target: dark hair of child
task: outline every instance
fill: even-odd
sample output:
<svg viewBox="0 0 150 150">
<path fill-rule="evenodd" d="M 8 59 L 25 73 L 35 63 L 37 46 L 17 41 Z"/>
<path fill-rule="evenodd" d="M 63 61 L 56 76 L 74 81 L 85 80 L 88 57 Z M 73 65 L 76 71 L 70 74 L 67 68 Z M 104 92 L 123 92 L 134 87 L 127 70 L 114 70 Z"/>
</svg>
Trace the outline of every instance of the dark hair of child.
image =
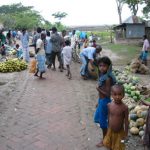
<svg viewBox="0 0 150 150">
<path fill-rule="evenodd" d="M 142 36 L 145 38 L 143 39 L 147 39 L 147 35 Z"/>
<path fill-rule="evenodd" d="M 57 32 L 57 28 L 56 27 L 52 27 L 52 29 L 51 29 L 53 32 Z"/>
<path fill-rule="evenodd" d="M 105 56 L 100 58 L 97 60 L 98 65 L 101 63 L 107 64 L 109 67 L 112 63 L 110 59 L 109 58 L 109 57 Z"/>
<path fill-rule="evenodd" d="M 111 90 L 112 92 L 114 88 L 120 89 L 124 96 L 125 92 L 125 90 L 123 85 L 121 84 L 115 84 L 114 87 L 113 85 Z"/>
<path fill-rule="evenodd" d="M 42 29 L 39 27 L 37 27 L 37 33 L 41 33 Z"/>
<path fill-rule="evenodd" d="M 48 30 L 47 32 L 47 36 L 50 36 L 50 32 Z"/>
<path fill-rule="evenodd" d="M 70 41 L 68 40 L 66 40 L 65 43 L 66 46 L 70 46 Z"/>
<path fill-rule="evenodd" d="M 16 48 L 19 48 L 19 44 L 16 44 Z"/>
</svg>

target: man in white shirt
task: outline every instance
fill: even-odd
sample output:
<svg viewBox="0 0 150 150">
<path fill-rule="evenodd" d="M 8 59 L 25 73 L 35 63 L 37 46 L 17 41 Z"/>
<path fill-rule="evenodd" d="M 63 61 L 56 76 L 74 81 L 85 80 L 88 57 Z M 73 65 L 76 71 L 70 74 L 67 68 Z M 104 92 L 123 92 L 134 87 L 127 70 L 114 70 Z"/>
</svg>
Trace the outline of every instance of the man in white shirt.
<svg viewBox="0 0 150 150">
<path fill-rule="evenodd" d="M 140 55 L 140 59 L 141 59 L 143 64 L 147 65 L 148 49 L 150 45 L 146 35 L 143 36 L 144 41 L 142 51 Z"/>
<path fill-rule="evenodd" d="M 81 68 L 80 73 L 84 80 L 86 80 L 88 77 L 88 69 L 87 71 L 88 62 L 92 63 L 91 64 L 92 67 L 93 65 L 93 63 L 96 56 L 96 54 L 98 54 L 102 51 L 102 47 L 99 45 L 97 45 L 96 48 L 92 47 L 88 47 L 83 49 L 81 53 L 80 51 L 80 57 L 82 64 Z"/>
</svg>

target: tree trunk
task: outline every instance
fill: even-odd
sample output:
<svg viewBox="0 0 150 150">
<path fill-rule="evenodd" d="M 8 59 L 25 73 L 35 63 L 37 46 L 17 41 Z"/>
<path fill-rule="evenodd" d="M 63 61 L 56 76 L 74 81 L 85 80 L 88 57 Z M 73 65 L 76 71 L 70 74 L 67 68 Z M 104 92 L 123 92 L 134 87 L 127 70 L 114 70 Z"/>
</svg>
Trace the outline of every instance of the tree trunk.
<svg viewBox="0 0 150 150">
<path fill-rule="evenodd" d="M 138 4 L 134 5 L 133 6 L 133 15 L 135 15 L 136 17 L 138 10 Z"/>
<path fill-rule="evenodd" d="M 119 23 L 122 24 L 122 19 L 121 12 L 122 11 L 118 10 L 119 19 Z"/>
<path fill-rule="evenodd" d="M 118 13 L 119 17 L 119 21 L 120 25 L 122 22 L 122 18 L 121 13 L 122 15 L 122 9 L 123 5 L 122 2 L 121 2 L 118 0 L 116 0 L 117 8 Z"/>
</svg>

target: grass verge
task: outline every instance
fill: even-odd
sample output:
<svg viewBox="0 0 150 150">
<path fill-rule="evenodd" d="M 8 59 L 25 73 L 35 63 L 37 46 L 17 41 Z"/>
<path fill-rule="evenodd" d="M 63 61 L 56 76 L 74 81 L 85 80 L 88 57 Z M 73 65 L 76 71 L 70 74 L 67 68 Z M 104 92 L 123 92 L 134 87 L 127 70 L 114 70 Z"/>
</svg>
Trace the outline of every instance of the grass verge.
<svg viewBox="0 0 150 150">
<path fill-rule="evenodd" d="M 115 53 L 122 58 L 118 63 L 122 65 L 124 64 L 124 65 L 130 62 L 131 62 L 131 60 L 137 57 L 139 56 L 137 55 L 139 55 L 142 48 L 136 45 L 131 45 L 119 44 L 107 43 L 103 43 L 105 44 L 101 44 L 104 49 L 109 49 L 113 52 Z"/>
</svg>

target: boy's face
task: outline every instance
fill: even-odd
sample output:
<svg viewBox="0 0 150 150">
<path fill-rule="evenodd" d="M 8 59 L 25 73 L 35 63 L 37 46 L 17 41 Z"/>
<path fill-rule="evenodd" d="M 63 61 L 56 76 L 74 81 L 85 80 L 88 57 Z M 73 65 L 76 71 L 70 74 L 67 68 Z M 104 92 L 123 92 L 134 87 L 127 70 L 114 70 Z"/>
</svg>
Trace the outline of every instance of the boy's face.
<svg viewBox="0 0 150 150">
<path fill-rule="evenodd" d="M 109 67 L 107 64 L 101 63 L 99 65 L 99 69 L 101 73 L 105 74 L 107 71 Z"/>
<path fill-rule="evenodd" d="M 114 102 L 117 104 L 121 104 L 122 102 L 123 97 L 124 99 L 124 92 L 122 91 L 123 90 L 115 87 L 111 90 L 113 91 L 111 93 L 113 100 L 114 98 Z"/>
</svg>

